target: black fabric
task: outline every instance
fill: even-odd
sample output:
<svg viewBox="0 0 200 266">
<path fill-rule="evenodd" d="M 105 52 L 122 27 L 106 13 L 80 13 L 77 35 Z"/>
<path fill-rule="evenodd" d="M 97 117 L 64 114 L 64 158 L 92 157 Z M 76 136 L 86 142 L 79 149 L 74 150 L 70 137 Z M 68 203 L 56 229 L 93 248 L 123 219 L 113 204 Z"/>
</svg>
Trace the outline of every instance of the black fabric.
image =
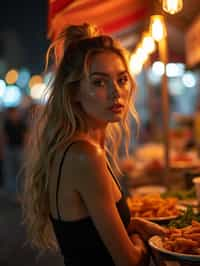
<svg viewBox="0 0 200 266">
<path fill-rule="evenodd" d="M 114 266 L 113 261 L 108 251 L 100 237 L 98 232 L 91 218 L 89 217 L 74 221 L 66 221 L 62 220 L 59 210 L 59 203 L 58 199 L 61 173 L 64 160 L 66 153 L 73 143 L 71 143 L 64 152 L 59 169 L 59 174 L 57 183 L 56 196 L 56 202 L 58 217 L 58 219 L 53 218 L 50 214 L 50 216 L 57 240 L 59 244 L 61 252 L 64 257 L 64 261 L 66 266 L 79 266 L 83 265 L 92 266 L 104 266 L 102 265 Z M 130 213 L 124 196 L 122 191 L 122 197 L 116 204 L 119 214 L 125 227 L 127 227 L 130 221 Z M 120 186 L 112 172 L 109 166 L 108 168 L 120 189 Z"/>
</svg>

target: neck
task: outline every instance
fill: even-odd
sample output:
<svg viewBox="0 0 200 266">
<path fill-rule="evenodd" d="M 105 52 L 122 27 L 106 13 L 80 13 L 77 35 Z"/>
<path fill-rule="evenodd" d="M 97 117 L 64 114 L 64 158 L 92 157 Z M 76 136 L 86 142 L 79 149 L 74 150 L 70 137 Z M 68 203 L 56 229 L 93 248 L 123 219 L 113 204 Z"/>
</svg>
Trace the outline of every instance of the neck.
<svg viewBox="0 0 200 266">
<path fill-rule="evenodd" d="M 87 126 L 88 130 L 86 134 L 89 140 L 100 146 L 103 150 L 104 149 L 105 139 L 106 134 L 106 130 L 108 123 L 100 121 L 86 115 L 87 117 Z"/>
<path fill-rule="evenodd" d="M 103 149 L 104 149 L 105 140 L 105 136 L 106 128 L 99 128 L 91 127 L 93 128 L 89 128 L 88 132 L 77 132 L 74 137 L 76 139 L 84 139 L 92 142 L 96 145 L 97 145 Z"/>
<path fill-rule="evenodd" d="M 96 143 L 103 149 L 104 149 L 105 139 L 105 128 L 104 130 L 96 129 L 93 128 L 90 132 L 89 130 L 89 133 L 88 133 L 92 140 Z"/>
</svg>

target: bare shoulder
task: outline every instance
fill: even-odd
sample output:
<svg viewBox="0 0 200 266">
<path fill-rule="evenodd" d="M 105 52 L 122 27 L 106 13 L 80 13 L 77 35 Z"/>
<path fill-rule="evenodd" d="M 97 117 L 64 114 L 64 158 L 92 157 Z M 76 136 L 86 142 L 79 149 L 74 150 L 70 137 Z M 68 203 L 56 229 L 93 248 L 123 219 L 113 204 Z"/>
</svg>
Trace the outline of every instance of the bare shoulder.
<svg viewBox="0 0 200 266">
<path fill-rule="evenodd" d="M 73 183 L 77 185 L 83 184 L 83 180 L 85 182 L 91 183 L 95 182 L 95 179 L 103 179 L 109 174 L 107 173 L 106 158 L 103 149 L 96 144 L 87 140 L 78 140 L 72 144 L 65 157 L 64 164 L 64 172 L 68 174 L 73 177 Z"/>
<path fill-rule="evenodd" d="M 75 151 L 77 151 L 82 153 L 83 154 L 89 155 L 91 153 L 94 155 L 96 153 L 100 154 L 101 152 L 103 155 L 103 150 L 98 146 L 100 145 L 95 144 L 95 143 L 88 140 L 80 140 L 76 141 L 73 145 L 74 152 Z"/>
<path fill-rule="evenodd" d="M 75 166 L 76 170 L 80 169 L 81 168 L 85 168 L 85 171 L 88 167 L 90 169 L 96 167 L 98 163 L 102 166 L 104 163 L 106 166 L 106 160 L 104 152 L 99 146 L 89 141 L 83 140 L 79 140 L 72 145 L 70 149 L 68 158 L 67 162 L 71 163 L 71 166 Z"/>
<path fill-rule="evenodd" d="M 70 176 L 73 177 L 73 183 L 76 189 L 80 192 L 85 193 L 85 196 L 91 195 L 90 191 L 95 189 L 100 191 L 101 190 L 105 190 L 110 184 L 111 179 L 107 167 L 106 162 L 106 158 L 103 150 L 97 145 L 91 142 L 83 140 L 85 141 L 78 141 L 71 146 L 70 151 L 67 157 L 68 157 L 64 165 L 64 170 L 66 173 L 70 173 Z"/>
</svg>

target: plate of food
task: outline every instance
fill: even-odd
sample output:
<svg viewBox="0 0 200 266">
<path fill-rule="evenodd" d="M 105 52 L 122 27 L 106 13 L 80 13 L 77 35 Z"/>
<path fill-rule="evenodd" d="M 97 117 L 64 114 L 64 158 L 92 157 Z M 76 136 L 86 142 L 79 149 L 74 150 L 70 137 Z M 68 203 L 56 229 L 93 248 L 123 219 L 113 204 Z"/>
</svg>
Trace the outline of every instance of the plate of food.
<svg viewBox="0 0 200 266">
<path fill-rule="evenodd" d="M 177 219 L 183 215 L 187 208 L 184 206 L 177 204 L 175 205 L 174 205 L 172 210 L 171 210 L 173 214 L 171 216 L 168 211 L 167 214 L 169 215 L 164 216 L 164 215 L 160 217 L 151 217 L 145 219 L 148 219 L 150 221 L 159 223 L 163 223 L 168 224 L 169 222 L 174 220 Z"/>
<path fill-rule="evenodd" d="M 144 186 L 141 186 L 137 188 L 134 189 L 132 193 L 134 195 L 140 195 L 155 194 L 153 195 L 158 194 L 162 194 L 166 193 L 166 187 L 157 185 L 148 185 Z"/>
<path fill-rule="evenodd" d="M 147 219 L 154 222 L 167 222 L 178 217 L 182 215 L 184 211 L 183 208 L 178 205 L 178 199 L 170 197 L 171 198 L 163 198 L 159 195 L 155 194 L 157 195 L 149 194 L 151 195 L 136 195 L 131 197 L 127 199 L 127 201 L 131 214 L 132 217 L 139 217 Z"/>
<path fill-rule="evenodd" d="M 182 228 L 169 228 L 169 229 L 166 235 L 162 237 L 158 236 L 154 236 L 150 238 L 148 242 L 154 253 L 157 254 L 164 259 L 169 259 L 173 260 L 184 261 L 195 262 L 195 265 L 199 265 L 200 261 L 200 224 L 198 221 L 192 220 L 192 224 Z"/>
<path fill-rule="evenodd" d="M 184 200 L 180 200 L 179 203 L 184 206 L 191 206 L 195 208 L 197 208 L 199 204 L 197 199 L 186 199 Z"/>
<path fill-rule="evenodd" d="M 169 190 L 161 194 L 162 197 L 165 198 L 170 197 L 174 197 L 178 198 L 180 206 L 181 205 L 187 206 L 189 205 L 195 207 L 199 206 L 198 205 L 198 202 L 196 198 L 196 192 L 194 186 L 190 189 L 186 189 L 174 190 Z"/>
<path fill-rule="evenodd" d="M 157 223 L 161 222 L 159 223 L 163 222 L 167 223 L 170 222 L 170 221 L 175 219 L 179 217 L 181 214 L 177 214 L 177 215 L 166 216 L 165 218 L 165 216 L 161 217 L 155 217 L 145 218 L 148 220 L 152 222 L 157 222 Z"/>
</svg>

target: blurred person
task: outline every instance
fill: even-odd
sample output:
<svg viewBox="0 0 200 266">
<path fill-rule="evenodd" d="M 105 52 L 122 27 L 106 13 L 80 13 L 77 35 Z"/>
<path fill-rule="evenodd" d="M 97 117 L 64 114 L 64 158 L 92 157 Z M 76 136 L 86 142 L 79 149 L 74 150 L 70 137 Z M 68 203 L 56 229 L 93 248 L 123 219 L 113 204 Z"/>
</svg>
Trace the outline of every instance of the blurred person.
<svg viewBox="0 0 200 266">
<path fill-rule="evenodd" d="M 14 196 L 16 196 L 17 190 L 17 182 L 20 172 L 22 166 L 24 147 L 26 141 L 27 135 L 27 129 L 26 124 L 23 120 L 20 111 L 18 107 L 11 107 L 6 109 L 4 118 L 3 127 L 2 131 L 3 131 L 4 146 L 3 171 L 4 176 L 5 180 L 5 187 L 6 191 L 13 193 Z"/>
<path fill-rule="evenodd" d="M 130 213 L 121 187 L 116 176 L 120 175 L 117 152 L 121 142 L 121 136 L 125 136 L 125 143 L 127 151 L 130 136 L 129 117 L 133 117 L 138 121 L 137 113 L 133 104 L 135 88 L 135 83 L 129 72 L 128 53 L 117 41 L 108 36 L 102 35 L 96 27 L 86 23 L 81 25 L 72 25 L 67 27 L 49 49 L 54 49 L 56 57 L 56 70 L 49 98 L 35 127 L 36 132 L 32 134 L 26 157 L 24 191 L 23 200 L 24 220 L 28 230 L 28 235 L 33 244 L 42 249 L 55 249 L 59 247 L 64 258 L 65 265 L 77 266 L 82 265 L 94 266 L 110 265 L 125 266 L 148 265 L 149 257 L 146 242 L 151 235 L 165 233 L 164 228 L 140 218 L 135 218 L 130 221 Z"/>
</svg>

